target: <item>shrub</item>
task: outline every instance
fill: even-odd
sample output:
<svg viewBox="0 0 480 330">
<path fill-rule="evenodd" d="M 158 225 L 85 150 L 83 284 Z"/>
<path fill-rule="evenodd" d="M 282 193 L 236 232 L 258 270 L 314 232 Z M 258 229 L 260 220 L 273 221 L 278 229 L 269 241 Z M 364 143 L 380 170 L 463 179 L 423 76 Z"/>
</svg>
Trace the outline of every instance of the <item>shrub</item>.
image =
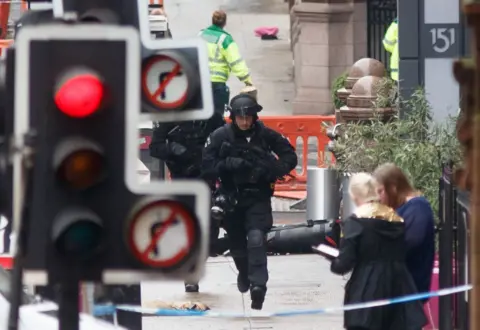
<svg viewBox="0 0 480 330">
<path fill-rule="evenodd" d="M 333 81 L 331 93 L 332 93 L 332 100 L 336 109 L 338 109 L 345 105 L 345 103 L 340 100 L 337 95 L 337 91 L 340 89 L 345 87 L 345 82 L 348 76 L 348 71 L 345 72 L 339 76 Z"/>
<path fill-rule="evenodd" d="M 405 114 L 401 119 L 397 117 L 392 120 L 386 121 L 375 115 L 369 124 L 361 123 L 346 123 L 343 130 L 344 134 L 336 142 L 335 151 L 338 155 L 335 166 L 340 172 L 352 173 L 362 171 L 371 172 L 379 165 L 386 162 L 392 162 L 403 169 L 410 179 L 415 188 L 422 192 L 431 203 L 436 213 L 438 209 L 438 181 L 440 177 L 443 164 L 451 160 L 457 165 L 461 162 L 462 156 L 461 148 L 456 138 L 455 129 L 456 118 L 452 117 L 445 124 L 437 124 L 432 121 L 431 108 L 422 89 L 418 89 L 407 102 L 394 101 L 395 104 L 400 104 Z"/>
</svg>

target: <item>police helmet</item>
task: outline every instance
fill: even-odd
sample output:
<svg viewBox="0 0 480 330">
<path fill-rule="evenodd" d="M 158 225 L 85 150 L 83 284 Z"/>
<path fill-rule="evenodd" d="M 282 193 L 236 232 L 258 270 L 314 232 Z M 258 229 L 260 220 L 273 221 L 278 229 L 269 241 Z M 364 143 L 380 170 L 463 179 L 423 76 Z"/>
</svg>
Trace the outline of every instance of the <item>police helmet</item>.
<svg viewBox="0 0 480 330">
<path fill-rule="evenodd" d="M 257 103 L 256 99 L 249 95 L 250 94 L 245 94 L 241 93 L 233 98 L 230 103 L 229 110 L 231 115 L 236 116 L 256 116 L 258 112 L 259 112 L 264 108 Z"/>
</svg>

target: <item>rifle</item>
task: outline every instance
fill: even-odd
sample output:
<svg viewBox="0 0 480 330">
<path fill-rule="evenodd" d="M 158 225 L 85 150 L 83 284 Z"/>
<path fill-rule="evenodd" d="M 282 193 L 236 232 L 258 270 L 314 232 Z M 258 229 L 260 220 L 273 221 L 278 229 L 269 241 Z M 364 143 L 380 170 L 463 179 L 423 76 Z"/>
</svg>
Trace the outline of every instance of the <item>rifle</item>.
<svg viewBox="0 0 480 330">
<path fill-rule="evenodd" d="M 220 157 L 225 158 L 231 156 L 239 157 L 253 164 L 255 168 L 253 170 L 254 172 L 256 168 L 262 168 L 270 172 L 271 168 L 275 166 L 277 159 L 272 153 L 264 150 L 258 146 L 253 146 L 249 145 L 244 147 L 239 147 L 233 148 L 231 144 L 225 141 L 222 145 L 220 152 Z M 281 177 L 271 177 L 272 181 L 284 180 L 283 176 Z M 295 177 L 289 173 L 286 175 L 294 179 Z"/>
</svg>

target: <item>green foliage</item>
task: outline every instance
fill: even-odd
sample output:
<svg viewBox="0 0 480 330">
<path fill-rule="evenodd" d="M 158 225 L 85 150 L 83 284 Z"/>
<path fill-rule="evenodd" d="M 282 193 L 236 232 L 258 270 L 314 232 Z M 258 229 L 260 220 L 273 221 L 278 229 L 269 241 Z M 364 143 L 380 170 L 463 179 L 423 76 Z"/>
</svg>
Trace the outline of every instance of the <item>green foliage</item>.
<svg viewBox="0 0 480 330">
<path fill-rule="evenodd" d="M 379 82 L 375 84 L 373 88 L 375 93 L 378 95 L 377 99 L 373 105 L 377 108 L 385 108 L 387 107 L 398 108 L 397 86 L 397 82 L 388 77 L 382 77 Z"/>
<path fill-rule="evenodd" d="M 331 93 L 332 93 L 332 99 L 336 110 L 337 109 L 338 109 L 345 105 L 342 101 L 338 98 L 337 93 L 338 90 L 345 87 L 345 82 L 348 76 L 348 71 L 346 71 L 335 79 L 333 82 Z"/>
<path fill-rule="evenodd" d="M 379 165 L 388 162 L 392 162 L 403 169 L 410 179 L 415 188 L 422 192 L 431 203 L 436 213 L 438 206 L 438 183 L 441 173 L 442 164 L 452 160 L 457 166 L 461 162 L 462 150 L 456 138 L 455 129 L 456 118 L 449 118 L 448 122 L 442 125 L 434 123 L 432 119 L 431 108 L 422 89 L 418 89 L 409 100 L 404 102 L 397 101 L 393 103 L 399 103 L 405 113 L 404 118 L 396 118 L 386 122 L 376 115 L 369 123 L 351 123 L 345 124 L 344 133 L 338 140 L 335 147 L 336 152 L 339 155 L 335 166 L 341 171 L 351 173 L 362 171 L 371 172 Z"/>
</svg>

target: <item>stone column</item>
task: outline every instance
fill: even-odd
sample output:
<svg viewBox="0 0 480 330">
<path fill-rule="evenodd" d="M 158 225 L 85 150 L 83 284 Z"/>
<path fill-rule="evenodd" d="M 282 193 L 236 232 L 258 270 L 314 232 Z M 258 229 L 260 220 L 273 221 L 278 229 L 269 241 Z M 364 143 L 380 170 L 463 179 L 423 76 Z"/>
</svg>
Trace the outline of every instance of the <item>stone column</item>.
<svg viewBox="0 0 480 330">
<path fill-rule="evenodd" d="M 353 19 L 354 5 L 352 0 L 313 0 L 303 1 L 294 5 L 292 12 L 294 21 L 292 25 L 292 44 L 295 70 L 294 75 L 296 94 L 293 104 L 294 114 L 310 114 L 329 115 L 334 113 L 332 98 L 331 86 L 334 79 L 348 69 L 354 62 L 354 26 Z"/>
</svg>

